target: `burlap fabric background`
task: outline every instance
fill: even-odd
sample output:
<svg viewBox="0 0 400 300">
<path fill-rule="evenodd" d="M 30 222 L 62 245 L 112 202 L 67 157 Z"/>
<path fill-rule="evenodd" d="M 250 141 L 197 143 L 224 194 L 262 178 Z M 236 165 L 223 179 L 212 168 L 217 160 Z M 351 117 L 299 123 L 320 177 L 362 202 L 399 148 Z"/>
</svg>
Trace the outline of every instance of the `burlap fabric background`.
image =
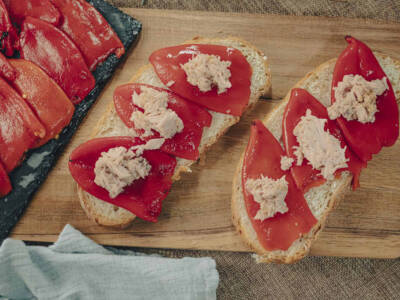
<svg viewBox="0 0 400 300">
<path fill-rule="evenodd" d="M 294 265 L 256 265 L 249 254 L 199 251 L 137 249 L 142 252 L 157 253 L 170 257 L 197 256 L 211 256 L 216 260 L 220 277 L 220 284 L 218 290 L 218 299 L 292 299 L 296 298 L 305 299 L 400 299 L 400 259 L 394 260 L 349 259 L 321 257 L 309 257 Z M 150 0 L 146 1 L 136 0 L 107 0 L 118 7 L 133 7 L 169 9 L 216 11 L 258 13 L 267 13 L 291 15 L 337 16 L 348 17 L 369 18 L 400 22 L 400 0 L 347 0 L 323 0 L 319 1 L 313 0 L 247 0 L 243 1 L 225 0 L 170 0 Z"/>
</svg>

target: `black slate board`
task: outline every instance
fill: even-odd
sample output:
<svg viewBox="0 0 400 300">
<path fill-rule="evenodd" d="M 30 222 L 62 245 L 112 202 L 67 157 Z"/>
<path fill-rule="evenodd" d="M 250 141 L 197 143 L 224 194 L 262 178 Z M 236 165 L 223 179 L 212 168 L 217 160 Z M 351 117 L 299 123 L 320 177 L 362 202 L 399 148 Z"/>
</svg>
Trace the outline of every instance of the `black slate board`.
<svg viewBox="0 0 400 300">
<path fill-rule="evenodd" d="M 78 105 L 70 124 L 61 133 L 58 139 L 49 141 L 46 145 L 27 153 L 26 158 L 23 163 L 10 174 L 13 190 L 10 194 L 4 197 L 0 198 L 0 244 L 8 235 L 23 213 L 35 193 L 46 178 L 49 172 L 68 143 L 93 104 L 119 64 L 124 56 L 119 59 L 113 54 L 93 72 L 96 81 L 96 86 L 86 98 Z M 137 40 L 141 30 L 141 23 L 117 9 L 103 0 L 86 0 L 91 4 L 101 13 L 110 24 L 121 40 L 127 53 Z"/>
</svg>

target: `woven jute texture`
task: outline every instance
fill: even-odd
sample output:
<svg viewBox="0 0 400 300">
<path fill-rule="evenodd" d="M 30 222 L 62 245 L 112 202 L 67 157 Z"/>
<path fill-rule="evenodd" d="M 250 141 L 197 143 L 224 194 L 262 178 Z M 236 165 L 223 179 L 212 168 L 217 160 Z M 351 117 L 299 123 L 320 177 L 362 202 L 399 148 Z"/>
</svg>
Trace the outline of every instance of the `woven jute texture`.
<svg viewBox="0 0 400 300">
<path fill-rule="evenodd" d="M 309 257 L 293 265 L 259 265 L 254 262 L 250 254 L 221 252 L 147 249 L 136 249 L 142 252 L 162 254 L 169 257 L 198 256 L 211 256 L 216 260 L 220 277 L 220 283 L 217 293 L 219 299 L 400 299 L 400 259 L 392 260 L 380 260 L 322 257 Z M 382 0 L 378 1 L 366 0 L 323 0 L 319 1 L 291 0 L 246 0 L 242 1 L 226 0 L 170 0 L 150 0 L 146 1 L 128 0 L 107 0 L 118 7 L 132 7 L 166 9 L 193 10 L 253 13 L 265 13 L 291 15 L 335 16 L 377 19 L 400 22 L 400 0 Z"/>
<path fill-rule="evenodd" d="M 333 17 L 338 16 L 377 19 L 391 21 L 400 21 L 400 0 L 319 0 L 228 0 L 131 0 L 108 0 L 108 2 L 120 7 L 133 7 L 163 9 L 193 10 L 249 13 L 263 13 L 287 15 L 310 16 L 328 16 Z"/>
</svg>

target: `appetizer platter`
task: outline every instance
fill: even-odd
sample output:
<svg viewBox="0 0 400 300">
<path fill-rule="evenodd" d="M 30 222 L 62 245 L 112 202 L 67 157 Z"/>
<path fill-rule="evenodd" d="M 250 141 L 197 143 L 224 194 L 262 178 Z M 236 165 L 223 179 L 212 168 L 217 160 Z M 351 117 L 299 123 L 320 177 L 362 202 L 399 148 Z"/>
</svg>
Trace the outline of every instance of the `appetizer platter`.
<svg viewBox="0 0 400 300">
<path fill-rule="evenodd" d="M 6 0 L 0 2 L 3 24 L 3 36 L 1 60 L 1 92 L 2 96 L 1 117 L 2 128 L 0 136 L 0 170 L 1 174 L 0 203 L 1 216 L 0 221 L 0 239 L 5 238 L 28 204 L 34 194 L 46 178 L 49 172 L 95 101 L 125 54 L 137 39 L 141 29 L 141 23 L 102 0 L 89 1 L 81 0 L 54 1 L 44 0 L 32 0 L 22 1 Z"/>
<path fill-rule="evenodd" d="M 136 10 L 126 10 L 144 23 L 145 31 L 134 58 L 128 60 L 97 105 L 60 161 L 68 165 L 74 182 L 63 165 L 53 172 L 14 231 L 13 237 L 45 241 L 53 239 L 63 222 L 69 222 L 103 244 L 154 247 L 254 251 L 261 255 L 259 261 L 292 262 L 301 258 L 311 249 L 311 254 L 349 256 L 398 257 L 399 217 L 394 199 L 398 192 L 399 164 L 394 155 L 398 149 L 398 111 L 396 99 L 400 92 L 400 65 L 396 59 L 396 52 L 400 45 L 391 38 L 398 30 L 398 24 L 371 24 L 355 20 L 342 20 L 338 23 L 328 19 L 272 17 L 215 14 L 207 18 L 207 25 L 200 25 L 207 17 L 201 13 L 192 13 L 192 17 L 183 13 Z M 340 108 L 328 108 L 332 121 L 327 121 L 325 108 L 330 102 L 331 76 L 337 79 L 336 85 L 352 84 L 354 79 L 336 75 L 335 60 L 345 48 L 344 37 L 351 34 L 346 40 L 362 52 L 361 57 L 370 51 L 367 62 L 371 63 L 377 57 L 379 62 L 361 72 L 364 80 L 379 80 L 373 90 L 378 107 L 360 123 L 381 121 L 380 113 L 390 117 L 384 127 L 387 134 L 376 147 L 365 147 L 357 148 L 361 141 L 352 138 L 353 131 L 345 129 L 345 122 L 334 121 L 340 114 Z M 330 131 L 322 134 L 332 149 L 332 161 L 319 163 L 303 149 L 302 155 L 313 164 L 303 166 L 297 152 L 285 151 L 264 126 L 268 127 L 278 140 L 283 115 L 292 110 L 300 114 L 286 118 L 284 147 L 307 147 L 295 143 L 301 132 L 292 121 L 300 117 L 316 124 L 324 117 Z M 338 206 L 325 225 L 326 213 L 319 224 L 316 211 L 305 202 L 294 222 L 278 226 L 290 232 L 285 240 L 266 241 L 250 231 L 269 232 L 269 237 L 275 236 L 273 228 L 258 227 L 257 222 L 278 224 L 287 215 L 295 215 L 294 202 L 299 203 L 304 194 L 315 191 L 326 180 L 330 182 L 337 178 L 345 199 L 341 202 L 328 200 L 337 193 L 331 188 L 323 195 L 317 197 L 323 211 Z M 296 166 L 289 163 L 278 172 L 260 171 L 265 165 L 265 153 L 255 160 L 255 168 L 246 159 L 242 165 L 241 157 L 250 136 L 250 145 L 260 145 L 262 149 L 277 149 L 267 153 L 279 153 L 267 165 L 286 157 L 287 161 L 298 159 Z M 290 201 L 283 197 L 275 210 L 259 209 L 265 193 L 260 191 L 257 180 L 270 180 L 261 186 L 272 184 L 284 175 L 289 183 Z M 300 254 L 270 255 L 268 251 L 286 251 L 296 239 L 305 235 L 311 228 L 321 236 L 312 246 L 307 242 Z M 296 105 L 303 101 L 309 109 L 301 113 Z M 265 119 L 270 115 L 275 120 L 271 123 L 262 123 L 253 119 Z M 294 84 L 308 73 L 307 84 Z M 351 177 L 355 191 L 343 193 L 350 185 Z M 383 96 L 392 106 L 378 104 Z M 262 244 L 263 250 L 253 242 L 254 237 Z M 246 147 L 248 152 L 257 153 L 257 148 Z M 305 134 L 303 140 L 312 140 L 312 135 Z M 233 225 L 248 244 L 241 240 Z M 362 89 L 372 89 L 366 82 Z M 380 36 L 378 43 L 370 37 Z M 243 169 L 246 175 L 241 177 L 239 170 Z M 232 199 L 233 223 L 230 216 Z M 381 146 L 391 146 L 380 151 Z M 356 65 L 360 58 L 352 60 Z"/>
</svg>

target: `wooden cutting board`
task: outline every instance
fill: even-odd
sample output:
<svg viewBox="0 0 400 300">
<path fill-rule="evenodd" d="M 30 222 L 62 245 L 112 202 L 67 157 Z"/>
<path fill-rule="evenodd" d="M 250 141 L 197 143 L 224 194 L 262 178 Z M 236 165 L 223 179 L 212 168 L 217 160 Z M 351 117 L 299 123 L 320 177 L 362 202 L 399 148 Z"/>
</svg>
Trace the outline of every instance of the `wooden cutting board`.
<svg viewBox="0 0 400 300">
<path fill-rule="evenodd" d="M 148 247 L 248 251 L 231 224 L 230 202 L 232 178 L 239 158 L 247 143 L 251 119 L 261 118 L 270 111 L 298 80 L 321 63 L 338 55 L 346 46 L 343 37 L 349 33 L 366 42 L 371 48 L 400 59 L 400 24 L 352 19 L 309 17 L 296 17 L 198 12 L 124 9 L 143 23 L 142 36 L 136 48 L 116 73 L 112 81 L 97 102 L 45 183 L 36 195 L 27 211 L 12 233 L 13 238 L 35 241 L 55 241 L 65 224 L 69 223 L 101 244 Z M 241 37 L 249 41 L 265 52 L 270 60 L 273 79 L 273 100 L 261 100 L 252 113 L 245 117 L 211 148 L 204 163 L 194 166 L 193 172 L 174 184 L 170 194 L 164 203 L 163 211 L 158 223 L 152 224 L 137 220 L 127 230 L 114 230 L 101 227 L 88 220 L 80 207 L 76 194 L 76 187 L 67 169 L 68 156 L 73 148 L 87 140 L 90 132 L 111 99 L 115 87 L 128 81 L 138 68 L 146 62 L 151 51 L 170 45 L 178 44 L 197 35 L 210 36 L 221 36 L 232 35 Z M 349 192 L 336 210 L 330 215 L 326 227 L 310 252 L 315 255 L 393 258 L 400 256 L 400 142 L 393 147 L 385 149 L 369 163 L 361 178 L 361 188 L 354 192 Z"/>
</svg>

